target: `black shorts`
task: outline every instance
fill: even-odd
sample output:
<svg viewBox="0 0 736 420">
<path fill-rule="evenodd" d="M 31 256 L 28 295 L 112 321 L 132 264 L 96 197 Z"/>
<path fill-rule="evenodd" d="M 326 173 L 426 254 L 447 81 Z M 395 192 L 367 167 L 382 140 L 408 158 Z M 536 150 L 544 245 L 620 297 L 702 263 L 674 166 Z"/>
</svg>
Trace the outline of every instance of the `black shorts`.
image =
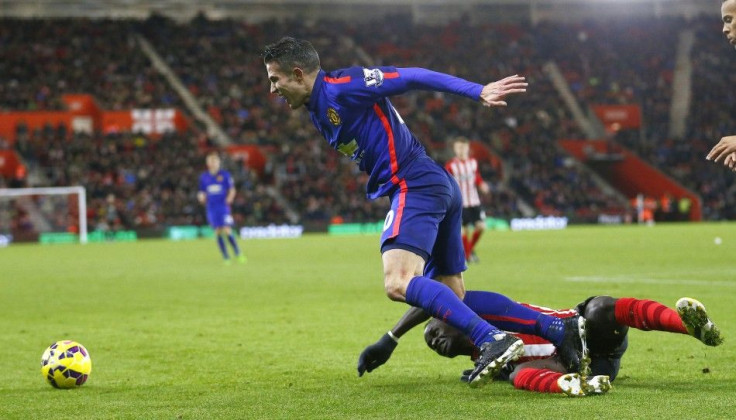
<svg viewBox="0 0 736 420">
<path fill-rule="evenodd" d="M 474 224 L 480 221 L 484 221 L 486 217 L 484 212 L 480 206 L 473 206 L 471 207 L 464 207 L 462 211 L 462 222 L 464 226 Z"/>
</svg>

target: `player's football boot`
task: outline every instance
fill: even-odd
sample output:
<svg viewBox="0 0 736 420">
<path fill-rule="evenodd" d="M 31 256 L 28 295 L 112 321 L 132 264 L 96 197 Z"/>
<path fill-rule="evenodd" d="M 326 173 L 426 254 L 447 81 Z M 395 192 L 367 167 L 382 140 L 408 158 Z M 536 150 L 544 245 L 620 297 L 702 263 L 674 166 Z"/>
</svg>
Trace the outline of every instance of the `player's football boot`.
<svg viewBox="0 0 736 420">
<path fill-rule="evenodd" d="M 600 395 L 608 392 L 611 388 L 609 376 L 605 375 L 601 375 L 585 378 L 581 377 L 578 373 L 570 373 L 562 376 L 557 380 L 558 385 L 563 393 L 569 396 L 578 397 L 596 395 Z"/>
<path fill-rule="evenodd" d="M 697 300 L 692 298 L 684 297 L 677 301 L 676 306 L 677 311 L 683 323 L 690 335 L 695 337 L 708 346 L 719 346 L 723 341 L 719 328 L 709 319 L 703 304 Z"/>
<path fill-rule="evenodd" d="M 237 261 L 241 264 L 243 264 L 247 263 L 247 257 L 245 255 L 241 254 L 237 256 Z"/>
<path fill-rule="evenodd" d="M 471 387 L 480 387 L 491 381 L 507 363 L 518 358 L 524 354 L 524 346 L 521 340 L 510 334 L 504 334 L 502 338 L 487 342 L 481 345 L 478 359 L 476 360 L 475 367 L 468 377 L 468 382 Z"/>
<path fill-rule="evenodd" d="M 589 358 L 586 337 L 585 319 L 581 316 L 575 316 L 563 319 L 565 331 L 562 343 L 557 348 L 557 353 L 562 363 L 569 372 L 576 372 L 586 376 L 588 371 L 589 363 Z"/>
</svg>

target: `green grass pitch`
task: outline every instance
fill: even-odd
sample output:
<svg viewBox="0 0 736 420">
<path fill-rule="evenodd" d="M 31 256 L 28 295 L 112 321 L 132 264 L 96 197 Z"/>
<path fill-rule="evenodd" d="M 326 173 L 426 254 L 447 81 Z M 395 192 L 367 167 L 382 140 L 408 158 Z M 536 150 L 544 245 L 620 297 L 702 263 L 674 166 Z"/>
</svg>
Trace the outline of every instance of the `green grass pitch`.
<svg viewBox="0 0 736 420">
<path fill-rule="evenodd" d="M 0 250 L 0 333 L 3 351 L 0 360 L 0 419 L 68 418 L 152 418 L 188 419 L 233 418 L 333 419 L 528 418 L 732 418 L 736 402 L 736 278 L 736 224 L 691 224 L 679 225 L 600 227 L 573 227 L 563 231 L 529 232 L 487 232 L 477 250 L 482 263 L 472 265 L 466 273 L 467 288 L 499 291 L 515 299 L 553 307 L 571 307 L 594 293 L 655 299 L 671 306 L 683 295 L 701 299 L 727 339 L 721 347 L 709 348 L 687 335 L 632 331 L 620 374 L 608 396 L 575 399 L 515 390 L 509 383 L 497 382 L 475 390 L 458 381 L 460 372 L 471 365 L 468 359 L 441 359 L 425 347 L 418 328 L 403 338 L 389 363 L 359 379 L 355 368 L 359 353 L 389 329 L 406 308 L 384 297 L 377 236 L 333 237 L 312 234 L 297 240 L 266 240 L 241 242 L 250 260 L 247 265 L 223 266 L 213 241 L 172 242 L 153 240 L 135 243 L 43 246 L 16 244 Z M 40 356 L 46 346 L 59 339 L 74 339 L 88 347 L 94 366 L 89 381 L 78 390 L 53 390 L 40 375 Z"/>
</svg>

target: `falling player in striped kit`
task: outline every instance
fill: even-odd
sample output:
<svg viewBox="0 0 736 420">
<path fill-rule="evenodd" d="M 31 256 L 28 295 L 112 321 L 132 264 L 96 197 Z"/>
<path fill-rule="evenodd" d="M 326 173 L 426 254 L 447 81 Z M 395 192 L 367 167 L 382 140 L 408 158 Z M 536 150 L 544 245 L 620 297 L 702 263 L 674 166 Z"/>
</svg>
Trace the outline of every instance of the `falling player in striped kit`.
<svg viewBox="0 0 736 420">
<path fill-rule="evenodd" d="M 485 213 L 481 205 L 479 190 L 486 195 L 490 192 L 489 185 L 481 178 L 478 161 L 470 155 L 470 144 L 467 138 L 460 136 L 453 139 L 453 150 L 456 156 L 446 163 L 445 167 L 459 184 L 463 202 L 462 219 L 462 237 L 466 260 L 470 262 L 479 262 L 474 250 L 475 246 L 486 227 L 485 220 Z M 472 236 L 469 235 L 469 227 L 472 227 Z"/>
<path fill-rule="evenodd" d="M 632 298 L 615 298 L 608 296 L 593 296 L 571 309 L 556 310 L 529 304 L 521 304 L 535 311 L 562 318 L 581 315 L 586 319 L 586 333 L 590 359 L 590 377 L 584 378 L 575 372 L 570 373 L 556 361 L 555 346 L 542 338 L 530 328 L 526 333 L 516 334 L 525 344 L 525 354 L 502 371 L 501 378 L 510 380 L 516 388 L 539 392 L 564 393 L 571 396 L 595 395 L 607 392 L 619 372 L 621 359 L 628 347 L 628 327 L 646 331 L 659 331 L 691 335 L 709 346 L 717 346 L 724 342 L 719 329 L 709 318 L 703 304 L 692 298 L 684 297 L 678 300 L 674 309 L 652 300 Z M 462 333 L 434 318 L 425 326 L 424 337 L 427 345 L 440 355 L 447 357 L 462 355 L 475 357 L 477 350 Z M 484 319 L 502 329 L 507 317 L 487 313 L 492 301 L 493 311 L 497 312 L 498 298 L 494 292 L 466 291 L 465 303 Z M 401 326 L 396 326 L 397 331 L 401 332 Z"/>
</svg>

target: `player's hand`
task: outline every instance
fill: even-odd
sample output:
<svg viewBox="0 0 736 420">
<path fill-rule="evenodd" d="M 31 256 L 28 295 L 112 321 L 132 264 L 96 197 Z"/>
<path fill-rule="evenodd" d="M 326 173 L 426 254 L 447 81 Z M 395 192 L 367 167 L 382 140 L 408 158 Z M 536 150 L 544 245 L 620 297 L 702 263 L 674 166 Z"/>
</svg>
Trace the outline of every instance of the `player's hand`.
<svg viewBox="0 0 736 420">
<path fill-rule="evenodd" d="M 711 160 L 715 162 L 719 162 L 723 159 L 723 164 L 733 170 L 736 166 L 736 156 L 733 155 L 736 153 L 736 136 L 726 136 L 721 139 L 710 151 L 706 157 L 706 160 Z"/>
<path fill-rule="evenodd" d="M 733 171 L 736 172 L 736 152 L 732 152 L 724 159 L 723 164 L 729 168 Z"/>
<path fill-rule="evenodd" d="M 365 372 L 370 372 L 387 362 L 398 343 L 386 333 L 375 343 L 366 347 L 360 355 L 358 363 L 358 374 L 361 378 Z"/>
<path fill-rule="evenodd" d="M 507 95 L 517 93 L 524 93 L 528 84 L 523 76 L 514 75 L 495 82 L 490 83 L 484 86 L 481 92 L 479 100 L 483 105 L 488 107 L 495 106 L 508 106 L 504 99 Z"/>
<path fill-rule="evenodd" d="M 487 182 L 483 182 L 479 185 L 479 189 L 480 189 L 482 193 L 486 194 L 490 193 L 490 187 Z"/>
</svg>

